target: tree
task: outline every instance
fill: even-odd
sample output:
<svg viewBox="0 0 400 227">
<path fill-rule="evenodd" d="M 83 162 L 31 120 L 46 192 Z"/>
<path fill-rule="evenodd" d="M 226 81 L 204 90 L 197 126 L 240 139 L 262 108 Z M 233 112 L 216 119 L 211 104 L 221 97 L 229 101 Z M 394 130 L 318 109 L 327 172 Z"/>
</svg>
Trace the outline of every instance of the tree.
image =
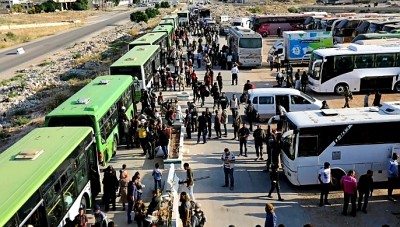
<svg viewBox="0 0 400 227">
<path fill-rule="evenodd" d="M 155 8 L 158 9 L 160 8 L 160 4 L 159 3 L 155 3 Z"/>
<path fill-rule="evenodd" d="M 159 12 L 158 9 L 154 8 L 147 8 L 145 11 L 145 12 L 149 19 L 150 18 L 155 18 L 158 14 L 159 16 Z"/>
<path fill-rule="evenodd" d="M 88 5 L 88 0 L 76 0 L 76 2 L 73 2 L 71 6 L 72 9 L 74 10 L 83 11 L 81 10 L 86 10 L 90 7 Z"/>
<path fill-rule="evenodd" d="M 52 0 L 49 0 L 41 4 L 41 8 L 46 12 L 55 12 L 55 10 L 60 8 L 57 3 Z"/>
<path fill-rule="evenodd" d="M 170 4 L 168 2 L 164 1 L 162 1 L 160 5 L 162 9 L 163 8 L 170 8 Z"/>
<path fill-rule="evenodd" d="M 143 21 L 147 23 L 148 19 L 149 19 L 146 13 L 142 11 L 137 11 L 130 14 L 130 20 L 134 22 L 138 23 L 142 21 Z"/>
</svg>

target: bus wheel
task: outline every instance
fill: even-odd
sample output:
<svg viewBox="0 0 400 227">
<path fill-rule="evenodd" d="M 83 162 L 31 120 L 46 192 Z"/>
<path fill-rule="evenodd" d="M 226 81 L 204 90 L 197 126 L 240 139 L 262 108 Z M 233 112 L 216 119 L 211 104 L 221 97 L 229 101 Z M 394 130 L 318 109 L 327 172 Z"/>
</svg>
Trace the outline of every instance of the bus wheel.
<svg viewBox="0 0 400 227">
<path fill-rule="evenodd" d="M 345 87 L 348 87 L 348 85 L 343 83 L 336 85 L 334 90 L 337 95 L 342 95 L 344 93 Z"/>
<path fill-rule="evenodd" d="M 115 138 L 114 136 L 113 147 L 112 153 L 113 157 L 116 155 L 118 144 L 116 136 Z"/>
<path fill-rule="evenodd" d="M 265 31 L 263 34 L 262 32 L 262 37 L 268 37 L 268 35 Z"/>
<path fill-rule="evenodd" d="M 264 123 L 268 120 L 265 118 L 259 118 L 261 117 L 258 118 L 259 122 Z"/>
<path fill-rule="evenodd" d="M 81 199 L 80 206 L 80 208 L 83 208 L 84 212 L 85 214 L 88 207 L 87 206 L 87 201 L 85 196 L 83 195 Z"/>
<path fill-rule="evenodd" d="M 331 187 L 336 190 L 339 189 L 340 189 L 340 182 L 341 178 L 345 175 L 342 171 L 338 170 L 333 170 L 332 173 L 331 178 L 332 176 L 332 183 Z"/>
<path fill-rule="evenodd" d="M 400 82 L 397 82 L 394 87 L 394 91 L 398 93 L 400 93 Z"/>
</svg>

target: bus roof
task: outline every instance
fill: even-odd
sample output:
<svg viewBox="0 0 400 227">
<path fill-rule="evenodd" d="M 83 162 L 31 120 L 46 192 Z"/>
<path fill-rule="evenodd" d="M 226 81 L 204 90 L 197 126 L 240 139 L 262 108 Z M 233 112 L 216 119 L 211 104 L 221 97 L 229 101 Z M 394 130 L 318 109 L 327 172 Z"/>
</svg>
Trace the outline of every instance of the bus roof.
<svg viewBox="0 0 400 227">
<path fill-rule="evenodd" d="M 0 178 L 3 185 L 0 195 L 0 226 L 4 226 L 8 221 L 26 202 L 64 161 L 74 150 L 92 131 L 90 127 L 53 127 L 49 128 L 39 128 L 32 131 L 6 150 L 0 156 Z M 26 157 L 18 159 L 18 154 L 22 157 L 21 152 L 27 152 L 31 153 L 38 152 L 34 159 L 27 159 Z"/>
<path fill-rule="evenodd" d="M 169 14 L 171 15 L 167 15 L 162 18 L 163 19 L 174 19 L 178 17 L 178 15 L 176 14 Z"/>
<path fill-rule="evenodd" d="M 164 18 L 160 20 L 159 25 L 167 25 L 171 23 L 174 24 L 175 22 L 175 20 L 171 18 Z"/>
<path fill-rule="evenodd" d="M 361 45 L 352 43 L 351 45 L 343 47 L 333 48 L 319 49 L 314 51 L 313 53 L 322 56 L 338 56 L 342 55 L 363 54 L 370 54 L 389 53 L 400 52 L 400 44 L 394 43 L 390 43 L 386 45 L 385 44 L 379 45 Z"/>
<path fill-rule="evenodd" d="M 173 26 L 171 25 L 159 25 L 155 27 L 152 31 L 153 32 L 167 32 L 168 34 L 172 33 L 173 29 Z"/>
<path fill-rule="evenodd" d="M 368 33 L 366 34 L 361 34 L 355 37 L 352 41 L 353 43 L 359 40 L 372 39 L 377 39 L 392 38 L 396 38 L 400 37 L 400 34 L 392 33 Z"/>
<path fill-rule="evenodd" d="M 151 45 L 158 40 L 166 36 L 166 34 L 165 33 L 155 32 L 156 33 L 149 32 L 151 33 L 146 33 L 146 34 L 136 39 L 129 44 L 136 45 L 145 45 L 143 44 Z"/>
<path fill-rule="evenodd" d="M 262 38 L 262 36 L 258 33 L 248 28 L 243 27 L 239 26 L 233 26 L 235 27 L 231 27 L 230 31 L 236 35 L 237 36 L 243 38 Z"/>
<path fill-rule="evenodd" d="M 149 56 L 151 56 L 156 52 L 157 52 L 160 47 L 159 45 L 143 45 L 139 46 L 136 46 L 129 51 L 124 55 L 112 64 L 110 67 L 131 66 L 140 66 L 146 63 L 149 58 Z"/>
<path fill-rule="evenodd" d="M 113 75 L 111 76 L 101 76 L 97 77 L 84 87 L 48 114 L 46 118 L 52 117 L 65 116 L 94 116 L 98 119 L 102 117 L 109 109 L 110 105 L 115 102 L 121 94 L 121 92 L 115 92 L 122 89 L 126 89 L 129 85 L 133 83 L 132 77 L 124 75 L 122 76 Z"/>
<path fill-rule="evenodd" d="M 320 110 L 304 111 L 290 112 L 286 113 L 286 118 L 298 128 L 306 128 L 320 126 L 327 126 L 336 125 L 351 124 L 372 123 L 389 122 L 400 121 L 400 102 L 387 102 L 382 105 L 379 109 L 376 107 L 349 108 L 339 109 L 326 109 Z"/>
</svg>

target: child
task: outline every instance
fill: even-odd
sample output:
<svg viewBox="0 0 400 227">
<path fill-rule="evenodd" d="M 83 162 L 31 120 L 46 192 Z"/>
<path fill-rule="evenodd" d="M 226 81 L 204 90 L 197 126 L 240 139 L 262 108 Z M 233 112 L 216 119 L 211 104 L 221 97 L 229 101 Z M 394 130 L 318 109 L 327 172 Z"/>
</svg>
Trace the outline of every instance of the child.
<svg viewBox="0 0 400 227">
<path fill-rule="evenodd" d="M 154 177 L 154 181 L 155 185 L 154 188 L 155 188 L 154 190 L 160 189 L 161 191 L 161 184 L 162 172 L 159 168 L 159 163 L 155 163 L 155 168 L 153 170 L 152 176 Z"/>
</svg>

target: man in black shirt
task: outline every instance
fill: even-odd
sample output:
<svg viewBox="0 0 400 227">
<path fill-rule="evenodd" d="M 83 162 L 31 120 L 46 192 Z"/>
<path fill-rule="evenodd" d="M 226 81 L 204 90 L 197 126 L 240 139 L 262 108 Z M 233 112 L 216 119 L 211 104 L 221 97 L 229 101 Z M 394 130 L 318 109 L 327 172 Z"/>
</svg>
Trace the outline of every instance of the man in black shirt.
<svg viewBox="0 0 400 227">
<path fill-rule="evenodd" d="M 225 110 L 227 108 L 228 104 L 228 99 L 226 95 L 225 96 L 225 92 L 222 92 L 221 96 L 219 98 L 219 103 L 221 106 L 222 110 Z"/>
<path fill-rule="evenodd" d="M 207 112 L 203 111 L 201 116 L 198 119 L 198 134 L 197 143 L 201 142 L 200 141 L 200 137 L 202 133 L 203 136 L 203 143 L 206 143 L 207 129 L 207 120 L 206 113 Z"/>
<path fill-rule="evenodd" d="M 239 156 L 242 156 L 243 154 L 243 145 L 245 149 L 245 153 L 244 156 L 247 157 L 247 140 L 250 133 L 249 129 L 247 128 L 245 123 L 244 122 L 242 128 L 239 129 L 238 134 L 240 145 L 240 152 Z"/>
<path fill-rule="evenodd" d="M 358 186 L 357 184 L 359 196 L 358 201 L 358 209 L 356 210 L 360 211 L 361 209 L 361 204 L 364 196 L 364 203 L 362 208 L 362 212 L 367 213 L 366 209 L 368 202 L 369 196 L 371 195 L 372 197 L 373 187 L 373 180 L 372 175 L 373 177 L 373 172 L 372 170 L 368 170 L 366 174 L 362 175 L 359 179 Z"/>
</svg>

